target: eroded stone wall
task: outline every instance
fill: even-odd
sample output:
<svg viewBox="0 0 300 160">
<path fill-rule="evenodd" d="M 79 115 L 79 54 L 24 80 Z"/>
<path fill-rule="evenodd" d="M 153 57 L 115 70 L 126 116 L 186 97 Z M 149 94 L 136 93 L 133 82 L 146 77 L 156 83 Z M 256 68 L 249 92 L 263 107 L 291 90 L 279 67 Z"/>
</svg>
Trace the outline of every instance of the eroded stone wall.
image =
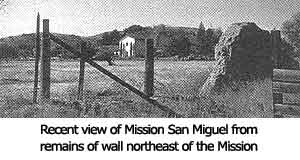
<svg viewBox="0 0 300 160">
<path fill-rule="evenodd" d="M 271 38 L 269 32 L 261 29 L 254 23 L 237 23 L 231 25 L 224 33 L 221 37 L 219 42 L 216 46 L 215 51 L 215 56 L 217 63 L 213 71 L 210 75 L 200 92 L 200 95 L 211 98 L 217 105 L 224 105 L 229 109 L 233 110 L 238 117 L 273 117 L 272 85 L 272 76 L 273 72 L 272 61 Z"/>
</svg>

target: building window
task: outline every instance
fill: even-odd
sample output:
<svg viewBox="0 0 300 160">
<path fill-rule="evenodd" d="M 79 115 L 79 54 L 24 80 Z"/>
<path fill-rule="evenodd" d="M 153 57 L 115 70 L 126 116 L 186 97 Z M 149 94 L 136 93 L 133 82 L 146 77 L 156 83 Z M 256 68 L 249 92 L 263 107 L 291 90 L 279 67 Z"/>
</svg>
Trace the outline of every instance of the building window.
<svg viewBox="0 0 300 160">
<path fill-rule="evenodd" d="M 127 41 L 126 46 L 128 46 L 128 42 Z"/>
</svg>

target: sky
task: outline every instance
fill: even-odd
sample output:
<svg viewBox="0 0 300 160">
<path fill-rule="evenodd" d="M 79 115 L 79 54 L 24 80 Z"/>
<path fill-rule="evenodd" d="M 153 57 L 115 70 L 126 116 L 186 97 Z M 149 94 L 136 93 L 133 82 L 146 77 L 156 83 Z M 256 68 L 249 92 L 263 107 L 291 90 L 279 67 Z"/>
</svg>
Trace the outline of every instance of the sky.
<svg viewBox="0 0 300 160">
<path fill-rule="evenodd" d="M 9 4 L 4 11 L 0 11 L 0 37 L 4 37 L 9 36 L 35 32 L 36 18 L 37 12 L 40 12 L 42 19 L 50 19 L 50 32 L 69 34 L 73 34 L 83 36 L 89 36 L 116 29 L 121 30 L 134 24 L 145 26 L 151 26 L 161 24 L 176 26 L 198 27 L 201 21 L 203 22 L 206 27 L 216 28 L 221 27 L 225 30 L 231 23 L 242 22 L 255 22 L 259 27 L 269 30 L 273 28 L 280 28 L 281 24 L 295 13 L 300 11 L 300 0 L 9 0 Z"/>
</svg>

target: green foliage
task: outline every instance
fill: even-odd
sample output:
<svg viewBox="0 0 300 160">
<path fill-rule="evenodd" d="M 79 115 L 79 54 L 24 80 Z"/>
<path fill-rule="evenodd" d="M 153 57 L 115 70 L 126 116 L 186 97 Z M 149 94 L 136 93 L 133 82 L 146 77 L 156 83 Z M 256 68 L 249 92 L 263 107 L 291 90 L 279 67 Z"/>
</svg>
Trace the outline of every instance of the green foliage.
<svg viewBox="0 0 300 160">
<path fill-rule="evenodd" d="M 16 48 L 15 47 L 4 43 L 0 43 L 0 59 L 11 58 L 16 58 L 18 56 L 18 52 Z"/>
<path fill-rule="evenodd" d="M 77 50 L 80 50 L 80 44 L 82 40 L 91 43 L 91 48 L 95 48 L 99 49 L 103 46 L 118 46 L 119 40 L 126 34 L 134 34 L 143 35 L 146 37 L 151 35 L 155 35 L 160 33 L 164 33 L 164 38 L 160 45 L 157 49 L 157 53 L 161 56 L 175 56 L 173 55 L 187 56 L 191 54 L 198 56 L 199 55 L 213 55 L 214 47 L 218 40 L 222 32 L 221 30 L 209 29 L 205 30 L 203 23 L 200 23 L 199 29 L 195 28 L 185 27 L 174 27 L 168 26 L 161 24 L 153 27 L 145 27 L 138 25 L 133 25 L 121 31 L 114 30 L 110 32 L 102 33 L 94 36 L 86 37 L 82 37 L 74 35 L 69 35 L 52 33 L 57 37 Z M 0 43 L 4 43 L 14 47 L 17 53 L 17 57 L 27 58 L 34 57 L 35 43 L 35 34 L 34 33 L 30 34 L 25 34 L 17 36 L 13 36 L 0 39 Z M 55 43 L 51 43 L 51 51 L 52 57 L 58 57 L 66 59 L 70 59 L 75 58 L 73 54 L 67 51 Z"/>
<path fill-rule="evenodd" d="M 0 39 L 0 42 L 14 47 L 17 53 L 17 54 L 15 58 L 19 57 L 20 58 L 32 57 L 34 55 L 33 50 L 35 47 L 35 43 L 34 36 L 35 38 L 34 34 L 22 34 L 24 35 L 17 36 L 13 36 L 5 38 Z"/>
<path fill-rule="evenodd" d="M 25 58 L 34 57 L 35 43 L 35 34 L 33 33 L 31 34 L 23 34 L 18 36 L 14 36 L 3 38 L 0 39 L 0 43 L 5 44 L 9 46 L 13 46 L 16 51 L 16 56 L 13 57 L 16 58 Z M 72 35 L 58 34 L 54 33 L 54 35 L 73 47 L 78 50 L 80 49 L 80 43 L 82 39 L 78 36 Z M 57 44 L 55 43 L 51 43 L 51 53 L 53 57 L 60 57 L 69 58 L 74 57 L 73 54 L 68 52 L 61 47 Z M 2 55 L 7 55 L 3 53 Z M 12 57 L 7 57 L 10 58 Z"/>
<path fill-rule="evenodd" d="M 219 29 L 214 30 L 212 29 L 207 29 L 206 32 L 205 37 L 205 41 L 203 51 L 204 49 L 204 55 L 206 55 L 210 56 L 214 55 L 214 50 L 215 46 L 218 42 L 221 35 L 222 35 L 222 31 Z"/>
<path fill-rule="evenodd" d="M 145 28 L 139 25 L 133 25 L 125 29 L 124 30 L 124 31 L 126 34 L 133 33 L 141 32 L 145 30 Z"/>
<path fill-rule="evenodd" d="M 196 54 L 196 55 L 201 56 L 206 56 L 210 57 L 214 55 L 214 50 L 215 46 L 218 42 L 220 37 L 222 34 L 222 30 L 220 29 L 212 29 L 210 28 L 204 31 L 204 32 L 202 31 L 197 34 L 197 42 L 196 46 L 197 46 L 195 50 Z"/>
<path fill-rule="evenodd" d="M 203 23 L 201 22 L 198 29 L 196 37 L 198 42 L 201 44 L 205 42 L 205 28 Z"/>
<path fill-rule="evenodd" d="M 138 25 L 133 25 L 129 27 L 124 29 L 123 31 L 124 35 L 122 36 L 127 35 L 136 34 L 141 35 L 148 36 L 152 34 L 153 32 L 153 28 L 151 27 L 145 27 Z"/>
<path fill-rule="evenodd" d="M 299 63 L 295 58 L 297 55 L 297 53 L 294 46 L 288 42 L 284 39 L 282 39 L 281 44 L 281 49 L 278 56 L 278 64 L 274 67 L 281 69 L 298 69 Z"/>
<path fill-rule="evenodd" d="M 291 44 L 297 48 L 294 49 L 299 50 L 300 48 L 300 12 L 299 12 L 294 15 L 288 20 L 283 23 L 281 29 L 284 37 L 286 38 L 287 42 Z M 296 56 L 300 56 L 299 54 Z"/>
<path fill-rule="evenodd" d="M 281 44 L 281 50 L 284 54 L 293 56 L 293 57 L 297 56 L 296 52 L 295 51 L 296 48 L 290 43 L 285 39 L 282 39 Z"/>
<path fill-rule="evenodd" d="M 190 54 L 191 44 L 190 40 L 188 39 L 189 38 L 183 35 L 179 35 L 181 36 L 175 37 L 172 41 L 170 46 L 169 47 L 170 52 L 171 50 L 171 54 L 172 56 L 177 55 L 180 57 L 185 57 L 189 55 Z"/>
<path fill-rule="evenodd" d="M 154 25 L 153 30 L 158 33 L 163 32 L 167 31 L 166 30 L 166 25 L 162 24 L 160 24 L 155 26 Z"/>
<path fill-rule="evenodd" d="M 102 42 L 103 45 L 118 45 L 119 41 L 120 40 L 122 35 L 121 35 L 119 31 L 115 30 L 111 31 L 113 32 L 107 32 L 103 33 Z"/>
<path fill-rule="evenodd" d="M 154 26 L 153 31 L 155 34 L 160 35 L 161 32 L 164 37 L 168 37 L 170 40 L 169 42 L 165 40 L 163 43 L 161 42 L 156 54 L 162 57 L 173 56 L 177 55 L 181 57 L 187 57 L 191 56 L 196 58 L 199 57 L 213 57 L 215 45 L 217 44 L 222 33 L 222 29 L 205 29 L 204 24 L 201 22 L 198 29 L 197 28 L 181 27 L 171 27 L 163 25 Z"/>
</svg>

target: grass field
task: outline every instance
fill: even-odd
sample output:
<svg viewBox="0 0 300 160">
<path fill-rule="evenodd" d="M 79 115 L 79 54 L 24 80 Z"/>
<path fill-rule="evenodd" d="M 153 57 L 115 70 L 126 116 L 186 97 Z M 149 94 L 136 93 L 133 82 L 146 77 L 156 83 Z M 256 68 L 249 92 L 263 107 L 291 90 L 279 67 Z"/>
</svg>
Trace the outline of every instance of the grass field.
<svg viewBox="0 0 300 160">
<path fill-rule="evenodd" d="M 79 62 L 75 61 L 61 61 L 51 62 L 51 103 L 45 104 L 32 104 L 32 98 L 34 67 L 34 62 L 29 61 L 27 62 L 0 62 L 0 117 L 165 117 L 164 113 L 155 107 L 151 105 L 121 86 L 97 70 L 86 64 L 85 76 L 84 101 L 79 104 L 76 102 L 79 67 Z M 193 61 L 189 62 L 173 61 L 155 61 L 155 97 L 159 102 L 188 117 L 209 117 L 218 115 L 211 115 L 207 109 L 206 102 L 198 97 L 198 91 L 204 83 L 209 74 L 214 62 L 209 62 Z M 141 91 L 143 86 L 144 61 L 116 61 L 117 66 L 109 66 L 104 62 L 97 62 L 101 65 Z"/>
</svg>

